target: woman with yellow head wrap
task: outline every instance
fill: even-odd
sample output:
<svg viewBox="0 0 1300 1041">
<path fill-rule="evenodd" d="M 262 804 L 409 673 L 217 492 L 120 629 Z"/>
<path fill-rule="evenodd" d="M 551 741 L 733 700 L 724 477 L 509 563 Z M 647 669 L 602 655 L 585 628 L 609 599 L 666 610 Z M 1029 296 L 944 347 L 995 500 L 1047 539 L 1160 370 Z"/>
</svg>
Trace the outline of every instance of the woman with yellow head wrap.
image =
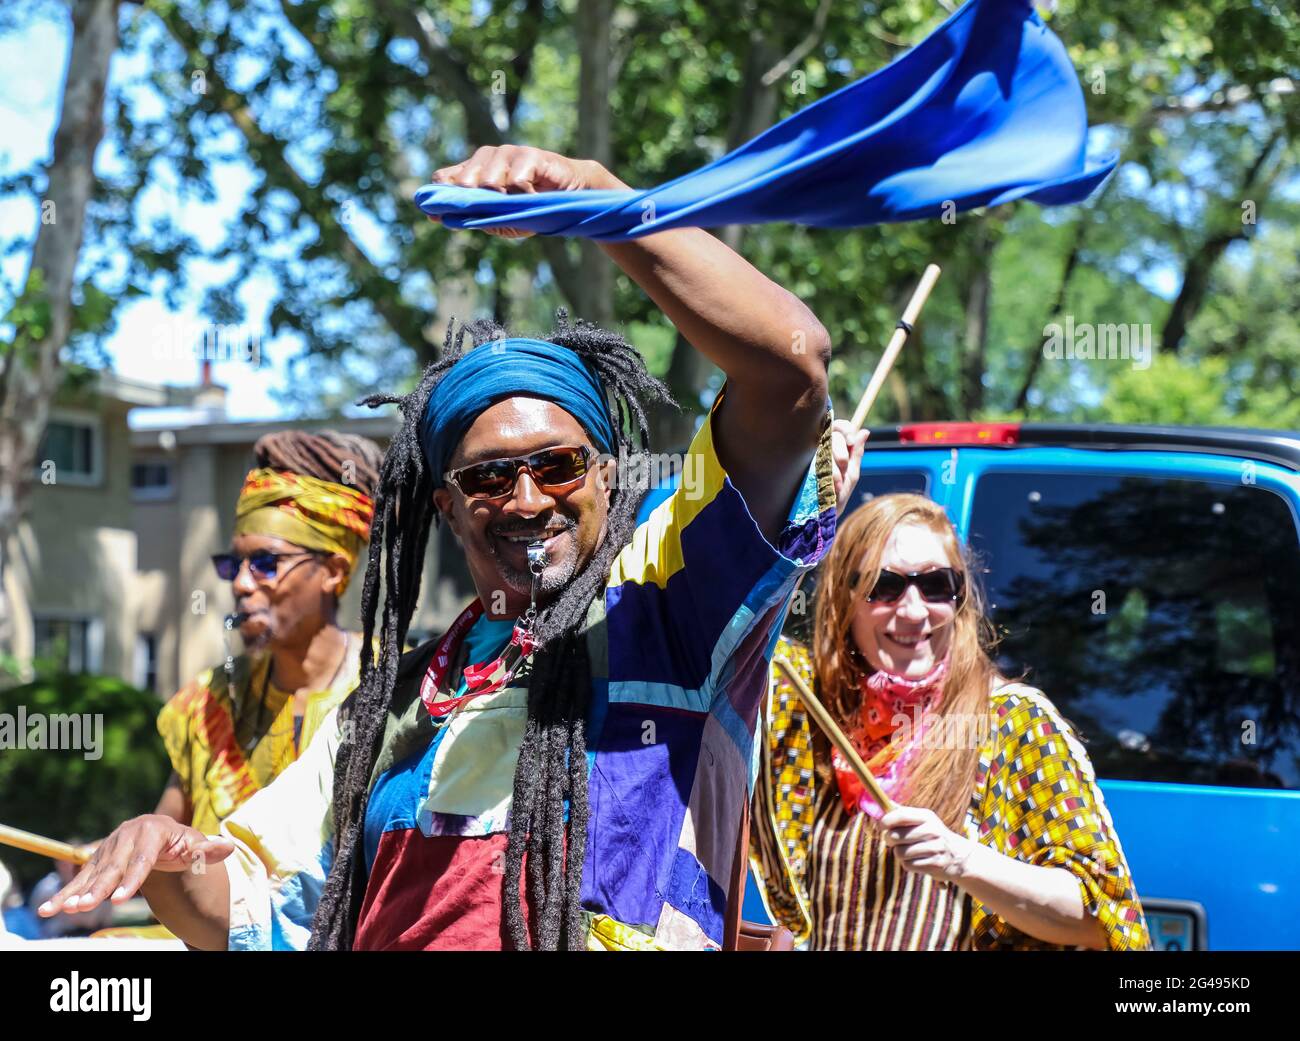
<svg viewBox="0 0 1300 1041">
<path fill-rule="evenodd" d="M 166 703 L 157 722 L 175 771 L 156 810 L 210 834 L 218 832 L 221 821 L 298 757 L 325 716 L 349 694 L 359 680 L 361 637 L 337 626 L 337 606 L 368 538 L 382 451 L 368 439 L 334 432 L 281 431 L 261 438 L 254 447 L 255 466 L 247 475 L 236 506 L 236 519 L 230 550 L 212 558 L 220 576 L 230 582 L 236 608 L 232 616 L 246 652 L 198 675 Z"/>
</svg>

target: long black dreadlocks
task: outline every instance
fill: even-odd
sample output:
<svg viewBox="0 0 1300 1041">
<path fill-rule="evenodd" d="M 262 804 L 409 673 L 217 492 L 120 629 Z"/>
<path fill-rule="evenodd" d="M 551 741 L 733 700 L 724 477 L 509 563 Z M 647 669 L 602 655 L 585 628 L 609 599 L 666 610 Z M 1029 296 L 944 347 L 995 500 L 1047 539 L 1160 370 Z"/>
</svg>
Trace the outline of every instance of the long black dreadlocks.
<svg viewBox="0 0 1300 1041">
<path fill-rule="evenodd" d="M 532 660 L 525 729 L 515 774 L 504 878 L 505 939 L 516 949 L 528 948 L 529 931 L 519 904 L 526 853 L 528 895 L 535 919 L 534 942 L 536 950 L 581 949 L 583 942 L 580 899 L 588 816 L 585 723 L 591 681 L 590 664 L 581 628 L 595 597 L 603 590 L 614 559 L 632 537 L 643 491 L 617 481 L 611 497 L 605 538 L 584 566 L 540 613 L 535 631 L 542 645 Z M 361 853 L 368 792 L 398 678 L 399 660 L 420 591 L 421 572 L 431 527 L 439 518 L 432 502 L 434 476 L 427 471 L 418 439 L 419 426 L 435 386 L 462 356 L 467 332 L 474 346 L 506 338 L 504 329 L 484 321 L 448 328 L 442 357 L 427 367 L 415 391 L 403 397 L 375 395 L 361 402 L 372 407 L 397 403 L 404 419 L 386 454 L 375 499 L 375 512 L 363 593 L 364 636 L 361 683 L 339 712 L 346 739 L 339 746 L 334 779 L 335 857 L 315 915 L 309 949 L 350 949 L 365 888 L 364 857 Z M 673 404 L 665 385 L 649 374 L 640 355 L 619 335 L 582 321 L 574 322 L 560 309 L 553 332 L 543 338 L 577 353 L 596 371 L 612 398 L 611 417 L 619 457 L 636 462 L 649 448 L 645 409 L 654 401 Z M 374 662 L 371 651 L 384 554 L 387 560 L 379 660 Z M 564 800 L 570 805 L 567 850 L 564 821 Z"/>
</svg>

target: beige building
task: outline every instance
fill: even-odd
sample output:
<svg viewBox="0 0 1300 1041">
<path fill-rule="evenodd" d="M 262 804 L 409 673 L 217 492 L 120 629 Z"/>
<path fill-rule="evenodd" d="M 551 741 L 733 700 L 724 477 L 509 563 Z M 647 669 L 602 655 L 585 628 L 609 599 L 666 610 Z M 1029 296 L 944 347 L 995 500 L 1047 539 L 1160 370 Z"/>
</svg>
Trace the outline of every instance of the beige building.
<svg viewBox="0 0 1300 1041">
<path fill-rule="evenodd" d="M 21 663 L 59 648 L 70 668 L 134 678 L 136 638 L 132 615 L 136 593 L 137 542 L 131 497 L 131 451 L 127 412 L 136 407 L 163 407 L 176 402 L 175 391 L 104 375 L 93 386 L 60 395 L 37 457 L 36 482 L 28 498 L 25 518 L 6 553 L 5 594 L 13 654 Z"/>
<path fill-rule="evenodd" d="M 237 422 L 226 418 L 224 388 L 211 384 L 197 388 L 167 388 L 104 376 L 93 390 L 59 401 L 40 453 L 43 469 L 30 498 L 27 518 L 10 554 L 5 586 L 13 612 L 14 652 L 20 661 L 59 653 L 70 669 L 112 674 L 167 696 L 203 668 L 219 663 L 225 656 L 223 617 L 234 607 L 229 585 L 217 579 L 209 557 L 230 545 L 235 498 L 252 463 L 252 446 L 262 434 L 288 427 L 339 430 L 367 436 L 385 447 L 397 421 L 392 415 L 276 422 Z M 468 576 L 446 529 L 431 537 L 420 606 L 411 627 L 416 637 L 442 629 L 469 598 Z M 363 559 L 343 601 L 341 623 L 359 630 Z M 239 652 L 238 636 L 232 635 L 231 649 Z"/>
</svg>

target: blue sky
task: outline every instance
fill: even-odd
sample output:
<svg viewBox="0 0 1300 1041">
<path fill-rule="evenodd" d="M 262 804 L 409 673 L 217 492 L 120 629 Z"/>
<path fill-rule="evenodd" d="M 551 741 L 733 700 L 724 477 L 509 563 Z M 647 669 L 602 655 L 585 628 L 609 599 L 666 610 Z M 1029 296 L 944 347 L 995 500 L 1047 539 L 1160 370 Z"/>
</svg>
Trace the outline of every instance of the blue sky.
<svg viewBox="0 0 1300 1041">
<path fill-rule="evenodd" d="M 42 19 L 0 39 L 0 171 L 9 174 L 48 159 L 58 113 L 69 41 L 67 20 Z M 190 385 L 198 382 L 200 365 L 193 345 L 203 334 L 196 306 L 206 285 L 218 282 L 222 267 L 205 262 L 193 264 L 192 291 L 186 294 L 187 309 L 172 313 L 160 298 L 145 298 L 125 304 L 118 312 L 118 326 L 106 344 L 115 371 L 122 376 L 151 382 Z M 244 298 L 249 310 L 248 329 L 237 339 L 240 346 L 253 343 L 270 364 L 258 369 L 244 361 L 240 351 L 232 361 L 217 361 L 213 368 L 214 379 L 228 387 L 228 410 L 234 419 L 272 418 L 286 414 L 269 392 L 286 381 L 285 360 L 298 349 L 290 338 L 271 340 L 258 332 L 273 290 L 267 283 L 253 279 L 245 287 Z M 209 208 L 186 203 L 182 226 L 211 243 L 222 216 L 235 212 L 252 178 L 248 168 L 229 164 L 214 172 L 218 198 Z M 0 232 L 6 241 L 35 234 L 38 201 L 26 196 L 0 197 Z M 141 201 L 143 213 L 173 212 L 182 220 L 177 201 L 160 186 Z M 25 273 L 28 257 L 24 252 L 5 259 L 0 269 L 8 286 L 15 286 Z M 114 81 L 133 72 L 119 55 L 110 71 Z M 97 169 L 103 170 L 114 158 L 103 144 L 97 155 Z"/>
</svg>

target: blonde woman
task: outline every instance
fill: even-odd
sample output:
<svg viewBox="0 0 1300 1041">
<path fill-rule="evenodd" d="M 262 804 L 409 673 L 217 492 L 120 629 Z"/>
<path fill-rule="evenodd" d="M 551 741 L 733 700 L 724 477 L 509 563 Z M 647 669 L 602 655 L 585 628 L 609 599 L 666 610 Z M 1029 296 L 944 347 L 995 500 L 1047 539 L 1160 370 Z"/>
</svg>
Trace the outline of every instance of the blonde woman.
<svg viewBox="0 0 1300 1041">
<path fill-rule="evenodd" d="M 774 918 L 811 949 L 1146 949 L 1148 933 L 1136 891 L 1087 755 L 1070 725 L 1041 691 L 1001 676 L 988 654 L 990 629 L 956 533 L 941 507 L 921 495 L 895 494 L 874 498 L 842 520 L 835 544 L 819 575 L 813 653 L 784 639 L 777 651 L 820 696 L 896 806 L 885 814 L 807 716 L 787 675 L 776 665 L 769 691 L 764 760 L 755 794 L 752 859 L 766 903 Z"/>
</svg>

